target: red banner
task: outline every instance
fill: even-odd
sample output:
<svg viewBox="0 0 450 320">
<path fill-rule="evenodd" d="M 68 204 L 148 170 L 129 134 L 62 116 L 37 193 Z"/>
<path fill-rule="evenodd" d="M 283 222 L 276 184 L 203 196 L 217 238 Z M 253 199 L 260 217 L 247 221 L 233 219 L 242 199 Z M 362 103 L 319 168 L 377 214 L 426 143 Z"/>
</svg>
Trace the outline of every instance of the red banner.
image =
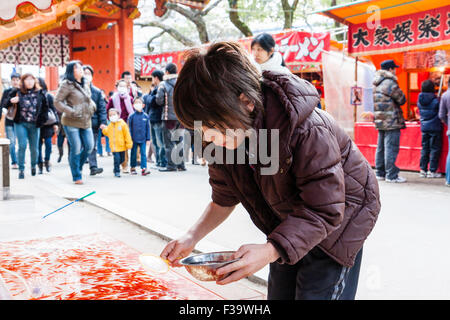
<svg viewBox="0 0 450 320">
<path fill-rule="evenodd" d="M 329 33 L 313 33 L 293 31 L 289 31 L 272 35 L 276 43 L 275 50 L 280 52 L 283 56 L 287 66 L 291 71 L 296 72 L 302 69 L 302 66 L 314 67 L 320 64 L 322 59 L 322 50 L 328 51 L 330 47 L 330 37 Z M 184 62 L 183 61 L 183 55 L 185 51 L 178 51 L 174 52 L 142 56 L 141 77 L 149 77 L 155 69 L 163 70 L 166 64 L 170 62 L 176 63 L 180 70 Z M 251 53 L 251 43 L 254 38 L 246 38 L 238 41 Z"/>
<path fill-rule="evenodd" d="M 169 63 L 175 63 L 180 70 L 181 66 L 181 62 L 179 56 L 185 51 L 177 51 L 175 52 L 165 53 L 149 55 L 141 57 L 141 77 L 150 77 L 152 72 L 157 69 L 164 70 L 165 66 Z"/>
<path fill-rule="evenodd" d="M 330 37 L 329 33 L 314 33 L 294 31 L 289 31 L 272 35 L 276 43 L 275 50 L 280 52 L 282 54 L 286 64 L 289 67 L 307 63 L 321 63 L 321 54 L 322 50 L 328 51 L 330 47 Z M 251 51 L 250 46 L 253 38 L 248 38 L 241 41 L 250 53 Z"/>
<path fill-rule="evenodd" d="M 443 45 L 450 44 L 450 6 L 443 7 L 425 11 L 410 15 L 397 17 L 383 20 L 377 25 L 368 23 L 349 26 L 349 53 L 352 55 L 365 55 L 387 53 L 398 52 L 424 48 L 430 48 Z"/>
</svg>

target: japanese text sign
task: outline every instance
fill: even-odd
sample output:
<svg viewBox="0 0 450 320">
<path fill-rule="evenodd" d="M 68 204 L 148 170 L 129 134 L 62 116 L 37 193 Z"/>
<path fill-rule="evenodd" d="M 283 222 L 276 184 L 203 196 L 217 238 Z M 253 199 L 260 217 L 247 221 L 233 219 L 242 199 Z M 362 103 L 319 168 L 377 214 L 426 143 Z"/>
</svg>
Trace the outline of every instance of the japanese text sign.
<svg viewBox="0 0 450 320">
<path fill-rule="evenodd" d="M 417 49 L 443 45 L 450 43 L 450 6 L 443 7 L 417 13 L 411 15 L 403 16 L 383 20 L 373 26 L 367 23 L 354 25 L 349 26 L 349 53 L 353 55 L 388 53 Z"/>
</svg>

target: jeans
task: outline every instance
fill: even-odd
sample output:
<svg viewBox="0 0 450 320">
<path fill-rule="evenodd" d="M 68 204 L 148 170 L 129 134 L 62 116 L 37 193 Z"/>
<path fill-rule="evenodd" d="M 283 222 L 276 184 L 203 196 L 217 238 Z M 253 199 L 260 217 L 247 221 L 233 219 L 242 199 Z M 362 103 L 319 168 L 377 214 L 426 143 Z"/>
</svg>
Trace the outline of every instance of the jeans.
<svg viewBox="0 0 450 320">
<path fill-rule="evenodd" d="M 92 151 L 94 143 L 92 128 L 84 129 L 68 126 L 64 126 L 64 130 L 70 147 L 69 154 L 69 163 L 72 175 L 73 181 L 77 181 L 82 179 L 82 168 L 89 155 Z"/>
<path fill-rule="evenodd" d="M 141 169 L 146 169 L 147 167 L 146 147 L 146 142 L 139 143 L 133 142 L 133 146 L 131 150 L 130 163 L 131 168 L 135 168 L 137 164 L 137 150 L 139 146 L 141 158 L 140 163 Z"/>
<path fill-rule="evenodd" d="M 162 122 L 152 122 L 151 125 L 151 132 L 152 144 L 154 145 L 156 161 L 156 165 L 163 167 L 167 167 L 167 160 L 166 158 L 163 137 L 163 129 Z"/>
<path fill-rule="evenodd" d="M 183 152 L 183 134 L 178 138 L 173 139 L 179 139 L 176 141 L 172 141 L 172 137 L 179 128 L 181 124 L 176 120 L 169 120 L 165 121 L 162 121 L 163 125 L 163 136 L 165 152 L 166 157 L 167 161 L 167 169 L 185 168 Z"/>
<path fill-rule="evenodd" d="M 94 169 L 98 167 L 97 162 L 97 144 L 95 143 L 94 142 L 92 151 L 89 155 L 89 163 L 90 169 Z M 96 142 L 98 141 L 98 137 L 102 134 L 98 132 L 100 131 L 96 129 L 93 130 L 93 141 Z"/>
<path fill-rule="evenodd" d="M 30 152 L 31 168 L 35 168 L 37 163 L 38 151 L 38 142 L 40 133 L 40 129 L 36 127 L 35 123 L 28 123 L 24 122 L 22 123 L 14 123 L 14 128 L 17 136 L 19 148 L 18 157 L 19 170 L 24 172 L 25 166 L 24 167 L 25 159 L 25 155 L 27 144 L 29 144 Z"/>
<path fill-rule="evenodd" d="M 120 164 L 124 162 L 125 160 L 125 152 L 113 152 L 114 166 L 114 173 L 120 173 Z"/>
<path fill-rule="evenodd" d="M 303 257 L 300 261 L 293 265 L 284 264 L 280 264 L 276 262 L 270 264 L 270 270 L 268 282 L 268 300 L 354 300 L 357 289 L 362 257 L 362 248 L 358 253 L 355 259 L 355 264 L 351 267 L 345 267 L 336 262 L 319 248 L 316 246 Z"/>
<path fill-rule="evenodd" d="M 439 164 L 440 157 L 442 144 L 442 132 L 422 132 L 422 146 L 420 162 L 420 168 L 424 171 L 428 171 L 428 163 L 429 165 L 429 171 L 433 172 L 437 172 Z"/>
<path fill-rule="evenodd" d="M 103 153 L 102 139 L 101 138 L 103 137 L 102 130 L 100 129 L 98 134 L 97 143 L 97 151 L 99 155 L 102 155 Z M 105 136 L 104 135 L 106 144 L 105 147 L 107 153 L 110 153 L 111 151 L 109 143 L 109 138 Z"/>
<path fill-rule="evenodd" d="M 446 183 L 449 184 L 450 184 L 450 147 L 449 150 L 447 157 L 446 166 Z M 450 145 L 450 134 L 448 137 L 449 143 L 449 147 Z"/>
<path fill-rule="evenodd" d="M 16 147 L 16 135 L 15 131 L 14 126 L 5 126 L 6 136 L 10 141 L 9 152 L 10 150 L 11 163 L 12 165 L 17 164 Z"/>
<path fill-rule="evenodd" d="M 50 159 L 51 154 L 52 150 L 52 137 L 48 137 L 50 138 L 40 139 L 39 138 L 38 157 L 38 163 L 43 163 L 42 154 L 42 149 L 43 143 L 45 146 L 45 156 L 44 161 L 48 162 Z"/>
<path fill-rule="evenodd" d="M 378 131 L 378 144 L 376 152 L 376 175 L 380 177 L 385 177 L 390 180 L 394 180 L 398 177 L 399 169 L 395 164 L 398 155 L 400 144 L 400 129 L 395 130 L 387 130 L 389 131 L 381 130 Z"/>
</svg>

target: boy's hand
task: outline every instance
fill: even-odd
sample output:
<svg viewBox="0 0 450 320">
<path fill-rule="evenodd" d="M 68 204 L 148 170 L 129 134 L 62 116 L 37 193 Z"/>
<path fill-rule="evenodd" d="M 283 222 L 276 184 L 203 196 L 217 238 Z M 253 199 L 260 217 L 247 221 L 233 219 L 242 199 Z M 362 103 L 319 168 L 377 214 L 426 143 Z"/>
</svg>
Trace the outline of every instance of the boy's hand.
<svg viewBox="0 0 450 320">
<path fill-rule="evenodd" d="M 250 244 L 241 246 L 238 251 L 236 251 L 233 257 L 235 259 L 239 258 L 239 260 L 218 269 L 217 272 L 218 275 L 224 275 L 230 273 L 227 277 L 217 281 L 217 284 L 222 285 L 237 281 L 253 274 L 261 269 L 268 264 L 274 262 L 279 258 L 279 254 L 273 245 L 269 241 L 265 244 Z"/>
<path fill-rule="evenodd" d="M 102 130 L 106 128 L 107 126 L 105 124 L 101 124 L 99 128 Z"/>
</svg>

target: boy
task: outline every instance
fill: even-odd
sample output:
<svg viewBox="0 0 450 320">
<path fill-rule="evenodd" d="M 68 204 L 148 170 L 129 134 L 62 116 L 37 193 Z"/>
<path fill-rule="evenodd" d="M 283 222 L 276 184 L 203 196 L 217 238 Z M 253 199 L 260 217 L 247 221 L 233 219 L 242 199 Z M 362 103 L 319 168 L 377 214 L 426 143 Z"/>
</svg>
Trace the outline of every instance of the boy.
<svg viewBox="0 0 450 320">
<path fill-rule="evenodd" d="M 124 162 L 125 156 L 125 152 L 132 148 L 133 144 L 129 130 L 128 126 L 125 121 L 119 118 L 119 114 L 117 110 L 111 107 L 108 112 L 109 119 L 111 121 L 107 127 L 102 130 L 103 134 L 109 138 L 111 151 L 112 151 L 114 160 L 114 176 L 120 178 L 120 164 Z"/>
<path fill-rule="evenodd" d="M 150 126 L 149 117 L 143 110 L 143 102 L 142 98 L 136 98 L 134 101 L 134 107 L 135 111 L 128 119 L 128 125 L 130 129 L 131 136 L 133 143 L 131 154 L 131 175 L 137 175 L 136 169 L 137 161 L 136 162 L 137 150 L 139 146 L 141 158 L 140 164 L 141 166 L 141 173 L 143 177 L 151 173 L 147 170 L 146 147 L 147 141 L 150 141 Z"/>
</svg>

